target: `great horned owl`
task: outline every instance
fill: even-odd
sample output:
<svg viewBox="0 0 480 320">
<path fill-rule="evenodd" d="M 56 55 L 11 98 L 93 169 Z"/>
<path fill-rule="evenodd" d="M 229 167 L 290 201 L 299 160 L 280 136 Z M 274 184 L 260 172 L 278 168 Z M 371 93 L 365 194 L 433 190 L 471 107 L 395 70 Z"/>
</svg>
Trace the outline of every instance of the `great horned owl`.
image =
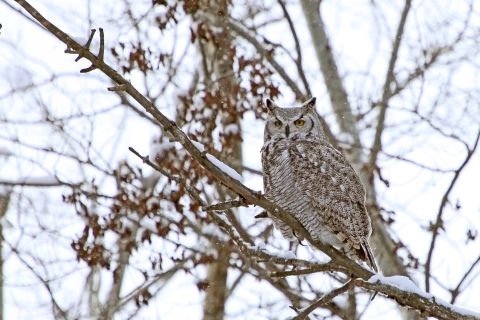
<svg viewBox="0 0 480 320">
<path fill-rule="evenodd" d="M 369 267 L 378 272 L 377 266 L 368 240 L 372 231 L 370 219 L 365 207 L 365 189 L 358 176 L 342 154 L 326 141 L 324 131 L 314 108 L 316 99 L 312 98 L 299 107 L 289 108 L 280 108 L 274 105 L 272 101 L 267 99 L 268 116 L 266 122 L 264 134 L 264 144 L 262 148 L 262 164 L 264 175 L 264 185 L 265 197 L 290 213 L 299 221 L 314 239 L 333 246 L 345 252 L 349 258 L 366 262 Z M 295 235 L 293 230 L 269 212 L 269 216 L 285 238 L 293 240 Z"/>
</svg>

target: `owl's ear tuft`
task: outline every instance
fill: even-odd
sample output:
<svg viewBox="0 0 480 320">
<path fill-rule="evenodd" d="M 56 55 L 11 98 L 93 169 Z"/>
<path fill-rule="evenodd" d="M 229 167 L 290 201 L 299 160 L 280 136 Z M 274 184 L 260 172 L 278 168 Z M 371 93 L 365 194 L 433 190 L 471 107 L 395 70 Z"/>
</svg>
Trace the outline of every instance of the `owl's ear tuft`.
<svg viewBox="0 0 480 320">
<path fill-rule="evenodd" d="M 272 101 L 273 100 L 267 99 L 266 100 L 266 106 L 269 111 L 273 112 L 274 104 Z"/>
<path fill-rule="evenodd" d="M 312 97 L 312 98 L 306 101 L 303 105 L 303 107 L 307 108 L 310 112 L 311 111 L 315 109 L 316 97 Z"/>
</svg>

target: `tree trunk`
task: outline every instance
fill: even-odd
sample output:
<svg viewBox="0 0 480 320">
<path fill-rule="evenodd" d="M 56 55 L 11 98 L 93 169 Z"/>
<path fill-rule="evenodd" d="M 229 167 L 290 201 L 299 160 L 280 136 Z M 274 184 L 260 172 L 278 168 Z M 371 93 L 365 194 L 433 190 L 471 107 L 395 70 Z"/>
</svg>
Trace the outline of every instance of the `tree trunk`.
<svg viewBox="0 0 480 320">
<path fill-rule="evenodd" d="M 3 219 L 7 211 L 10 198 L 10 193 L 0 194 L 0 320 L 4 320 L 4 310 L 3 305 L 4 307 L 3 289 L 4 285 L 3 278 L 4 278 L 3 271 L 4 262 L 3 253 L 3 224 L 2 226 Z"/>
<path fill-rule="evenodd" d="M 240 123 L 240 118 L 237 113 L 233 114 L 228 111 L 235 109 L 236 99 L 233 88 L 238 87 L 238 81 L 234 76 L 232 52 L 233 52 L 233 37 L 226 29 L 216 35 L 215 41 L 201 42 L 200 44 L 204 58 L 204 70 L 205 82 L 215 88 L 222 99 L 221 104 L 218 109 L 218 117 L 220 117 L 223 128 L 231 124 L 236 124 L 238 128 L 238 134 L 241 134 Z M 229 291 L 227 287 L 227 280 L 230 252 L 229 248 L 220 248 L 214 244 L 210 244 L 218 253 L 217 260 L 207 265 L 207 274 L 206 281 L 208 285 L 205 292 L 204 315 L 204 320 L 220 320 L 224 318 L 225 312 L 225 305 Z M 222 144 L 222 161 L 234 168 L 242 163 L 242 146 L 241 142 L 231 145 L 232 141 L 224 140 Z M 211 9 L 206 15 L 209 23 L 217 28 L 221 29 L 221 19 L 228 14 L 228 1 L 222 0 L 205 6 Z M 219 201 L 224 201 L 232 198 L 231 191 L 218 183 L 217 188 L 219 196 Z M 231 209 L 227 214 L 229 219 L 236 220 L 234 213 Z"/>
</svg>

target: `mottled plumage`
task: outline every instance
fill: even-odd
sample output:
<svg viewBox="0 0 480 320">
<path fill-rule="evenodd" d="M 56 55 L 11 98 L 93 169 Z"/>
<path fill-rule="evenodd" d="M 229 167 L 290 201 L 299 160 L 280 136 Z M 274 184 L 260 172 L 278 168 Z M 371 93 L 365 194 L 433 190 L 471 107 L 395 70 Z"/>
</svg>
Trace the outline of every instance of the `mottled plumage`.
<svg viewBox="0 0 480 320">
<path fill-rule="evenodd" d="M 266 198 L 275 203 L 293 215 L 306 229 L 313 239 L 329 244 L 345 252 L 350 259 L 365 261 L 371 269 L 378 271 L 368 240 L 372 231 L 371 222 L 365 207 L 365 189 L 358 176 L 342 154 L 326 141 L 323 129 L 314 108 L 315 97 L 296 108 L 279 108 L 267 99 L 268 115 L 265 127 L 264 144 L 262 151 L 262 163 L 264 175 L 264 186 Z M 276 227 L 287 239 L 296 239 L 293 230 L 269 213 Z"/>
</svg>

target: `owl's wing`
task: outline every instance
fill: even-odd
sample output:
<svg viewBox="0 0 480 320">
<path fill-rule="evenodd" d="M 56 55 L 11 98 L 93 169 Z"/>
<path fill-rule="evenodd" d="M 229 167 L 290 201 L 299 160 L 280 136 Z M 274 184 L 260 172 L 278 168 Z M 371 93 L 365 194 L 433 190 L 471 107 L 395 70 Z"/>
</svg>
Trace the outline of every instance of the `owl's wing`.
<svg viewBox="0 0 480 320">
<path fill-rule="evenodd" d="M 364 205 L 365 201 L 365 189 L 358 176 L 343 155 L 326 142 L 305 141 L 297 142 L 289 148 L 290 159 L 295 178 L 295 183 L 301 196 L 318 208 L 318 213 L 326 226 L 343 242 L 348 239 L 351 244 L 357 249 L 363 247 L 371 233 L 371 222 Z"/>
</svg>

